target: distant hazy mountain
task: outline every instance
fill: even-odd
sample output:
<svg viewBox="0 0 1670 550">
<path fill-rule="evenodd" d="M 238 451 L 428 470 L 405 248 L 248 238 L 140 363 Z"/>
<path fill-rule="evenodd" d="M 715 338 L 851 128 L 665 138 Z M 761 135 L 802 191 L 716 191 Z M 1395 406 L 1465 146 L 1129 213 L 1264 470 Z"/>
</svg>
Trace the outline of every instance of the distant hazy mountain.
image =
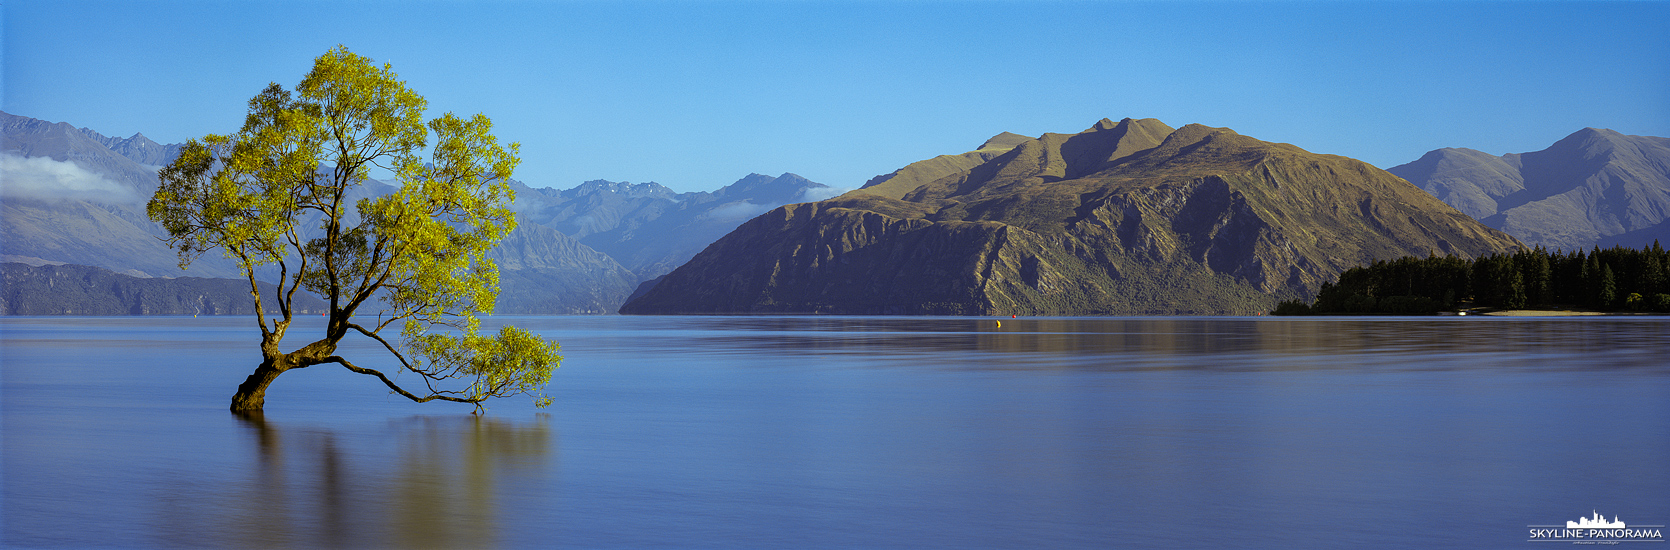
<svg viewBox="0 0 1670 550">
<path fill-rule="evenodd" d="M 636 184 L 595 180 L 567 190 L 518 188 L 517 209 L 524 223 L 538 223 L 557 230 L 611 257 L 636 274 L 636 282 L 657 277 L 672 270 L 745 221 L 781 205 L 823 199 L 837 194 L 834 189 L 787 172 L 775 178 L 754 173 L 716 191 L 677 193 L 655 182 Z"/>
<path fill-rule="evenodd" d="M 234 277 L 240 275 L 231 263 L 215 257 L 206 258 L 187 272 L 180 272 L 174 253 L 159 239 L 166 231 L 145 216 L 144 204 L 158 185 L 155 165 L 141 164 L 162 160 L 162 155 L 177 154 L 178 145 L 161 146 L 139 135 L 126 139 L 108 138 L 90 130 L 0 112 L 0 237 L 0 254 L 99 267 L 151 276 L 199 275 L 213 277 Z M 112 150 L 106 143 L 112 144 L 137 157 L 139 161 Z"/>
<path fill-rule="evenodd" d="M 185 277 L 172 279 L 132 277 L 96 267 L 73 265 L 30 265 L 23 263 L 0 263 L 0 315 L 252 315 L 254 311 L 247 279 L 230 279 Z M 328 310 L 328 304 L 312 296 L 298 294 L 295 313 L 315 315 Z M 276 314 L 279 310 L 273 298 L 277 293 L 272 285 L 263 283 L 263 306 L 269 314 Z"/>
<path fill-rule="evenodd" d="M 155 169 L 173 159 L 181 144 L 160 145 L 139 134 L 129 138 L 111 138 L 86 128 L 77 128 L 63 122 L 55 123 L 0 112 L 0 152 L 26 157 L 45 158 L 60 162 L 72 162 L 131 190 L 153 191 L 156 184 Z"/>
<path fill-rule="evenodd" d="M 81 128 L 82 132 L 105 146 L 112 151 L 141 165 L 151 167 L 163 167 L 177 157 L 184 144 L 159 144 L 139 133 L 129 138 L 115 138 L 103 136 L 87 128 Z"/>
<path fill-rule="evenodd" d="M 9 261 L 22 260 L 38 265 L 60 263 L 93 266 L 140 277 L 198 276 L 240 278 L 243 274 L 214 251 L 202 256 L 186 272 L 179 269 L 176 254 L 162 241 L 167 232 L 146 217 L 144 205 L 158 185 L 156 170 L 171 161 L 181 148 L 180 144 L 160 145 L 138 134 L 129 138 L 110 138 L 87 129 L 0 112 L 0 177 L 0 253 Z M 638 283 L 634 276 L 612 259 L 556 231 L 526 221 L 491 255 L 501 264 L 501 297 L 496 311 L 504 313 L 612 313 Z M 379 196 L 396 188 L 374 180 L 355 190 L 353 199 Z"/>
<path fill-rule="evenodd" d="M 1638 249 L 1657 239 L 1670 243 L 1670 138 L 1626 135 L 1607 129 L 1583 128 L 1541 151 L 1497 156 L 1470 149 L 1449 148 L 1430 151 L 1418 160 L 1388 170 L 1460 210 L 1531 245 L 1570 250 L 1617 245 Z"/>
<path fill-rule="evenodd" d="M 500 268 L 500 292 L 495 309 L 495 313 L 552 314 L 606 314 L 615 312 L 638 283 L 633 274 L 607 255 L 595 250 L 556 230 L 533 223 L 523 222 L 497 247 L 488 252 Z"/>
<path fill-rule="evenodd" d="M 1029 314 L 1255 313 L 1268 310 L 1282 297 L 1308 296 L 1347 267 L 1404 256 L 1453 253 L 1469 257 L 1519 248 L 1514 238 L 1485 226 L 1393 175 L 1356 160 L 1253 139 L 1227 129 L 1190 125 L 1175 130 L 1156 120 L 1104 120 L 1084 132 L 1027 138 L 1005 133 L 974 151 L 915 163 L 832 200 L 780 207 L 743 224 L 622 307 L 622 313 Z"/>
</svg>

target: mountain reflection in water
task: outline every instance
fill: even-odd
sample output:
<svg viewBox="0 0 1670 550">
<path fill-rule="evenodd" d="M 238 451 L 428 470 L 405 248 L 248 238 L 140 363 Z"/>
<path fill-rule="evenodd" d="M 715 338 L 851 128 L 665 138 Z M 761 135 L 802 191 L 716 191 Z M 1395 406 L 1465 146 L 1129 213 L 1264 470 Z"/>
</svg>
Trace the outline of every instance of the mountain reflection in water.
<svg viewBox="0 0 1670 550">
<path fill-rule="evenodd" d="M 635 346 L 694 352 L 732 353 L 739 349 L 760 350 L 792 356 L 849 355 L 855 358 L 907 356 L 912 366 L 924 363 L 971 369 L 1029 369 L 1044 366 L 1100 370 L 1275 370 L 1359 368 L 1371 363 L 1399 369 L 1472 369 L 1478 363 L 1415 361 L 1411 358 L 1447 356 L 1485 358 L 1528 354 L 1580 357 L 1595 353 L 1637 353 L 1616 358 L 1624 361 L 1559 363 L 1557 368 L 1608 369 L 1623 366 L 1664 366 L 1664 362 L 1638 352 L 1653 349 L 1666 337 L 1664 318 L 1617 318 L 1578 320 L 1570 318 L 1503 318 L 1485 319 L 1417 317 L 1315 318 L 1153 317 L 1003 318 L 839 317 L 705 317 L 699 332 L 684 324 L 688 337 L 636 341 Z"/>
<path fill-rule="evenodd" d="M 372 378 L 322 366 L 286 374 L 269 389 L 265 419 L 242 419 L 227 412 L 229 395 L 260 359 L 248 318 L 0 318 L 0 498 L 0 548 L 1096 548 L 1144 546 L 1187 548 L 1504 548 L 1523 544 L 1526 525 L 1565 521 L 1596 509 L 1640 523 L 1670 521 L 1670 362 L 1664 358 L 1670 318 L 1063 318 L 494 316 L 482 328 L 509 323 L 561 342 L 564 361 L 546 391 L 555 403 L 540 411 L 523 398 L 494 402 L 482 418 L 466 405 L 409 402 Z M 344 344 L 341 355 L 372 357 L 385 353 L 373 342 Z M 309 318 L 292 331 L 318 331 L 323 321 Z"/>
</svg>

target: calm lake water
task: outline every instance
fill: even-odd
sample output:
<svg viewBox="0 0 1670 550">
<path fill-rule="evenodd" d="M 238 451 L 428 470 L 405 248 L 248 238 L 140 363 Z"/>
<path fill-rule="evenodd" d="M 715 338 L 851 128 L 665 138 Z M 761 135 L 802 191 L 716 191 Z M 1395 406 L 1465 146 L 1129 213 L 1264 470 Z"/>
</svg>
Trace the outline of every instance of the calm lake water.
<svg viewBox="0 0 1670 550">
<path fill-rule="evenodd" d="M 1635 524 L 1670 524 L 1670 319 L 1100 318 L 1023 319 L 859 317 L 494 317 L 560 340 L 566 358 L 548 390 L 555 405 L 538 411 L 523 397 L 497 403 L 480 419 L 464 404 L 406 402 L 370 378 L 327 365 L 287 373 L 270 388 L 265 422 L 242 421 L 225 411 L 230 395 L 259 359 L 249 318 L 0 318 L 3 497 L 0 547 L 1006 548 L 1531 548 L 1527 525 L 1562 525 L 1594 511 Z M 343 354 L 379 365 L 377 350 L 360 343 Z M 317 332 L 293 328 L 294 346 Z"/>
</svg>

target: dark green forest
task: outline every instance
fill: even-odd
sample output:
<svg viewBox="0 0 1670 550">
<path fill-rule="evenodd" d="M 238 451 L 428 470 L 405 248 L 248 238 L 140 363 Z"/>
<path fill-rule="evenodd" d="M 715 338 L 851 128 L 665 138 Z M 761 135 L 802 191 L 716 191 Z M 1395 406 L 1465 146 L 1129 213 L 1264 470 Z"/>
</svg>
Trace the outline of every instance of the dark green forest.
<svg viewBox="0 0 1670 550">
<path fill-rule="evenodd" d="M 1618 247 L 1570 252 L 1536 249 L 1486 256 L 1471 260 L 1453 256 L 1420 258 L 1409 257 L 1346 270 L 1336 282 L 1324 284 L 1312 305 L 1295 300 L 1280 303 L 1273 315 L 1335 314 L 1384 314 L 1417 315 L 1464 309 L 1572 309 L 1604 311 L 1670 312 L 1670 255 L 1656 242 L 1639 250 Z"/>
</svg>

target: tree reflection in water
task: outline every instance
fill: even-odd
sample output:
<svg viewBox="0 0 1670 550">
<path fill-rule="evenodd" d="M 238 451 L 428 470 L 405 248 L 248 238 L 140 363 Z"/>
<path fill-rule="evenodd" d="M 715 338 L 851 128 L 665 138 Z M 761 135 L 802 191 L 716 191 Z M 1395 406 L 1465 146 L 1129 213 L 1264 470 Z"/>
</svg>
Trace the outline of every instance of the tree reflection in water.
<svg viewBox="0 0 1670 550">
<path fill-rule="evenodd" d="M 254 415 L 240 418 L 255 446 L 244 477 L 206 500 L 189 499 L 206 505 L 191 518 L 168 518 L 175 527 L 194 524 L 202 528 L 175 532 L 184 546 L 281 547 L 490 547 L 496 545 L 499 484 L 531 475 L 527 470 L 543 470 L 556 449 L 548 415 L 540 414 L 534 421 L 520 423 L 480 416 L 414 417 L 390 421 L 386 428 L 355 432 L 285 425 Z"/>
</svg>

